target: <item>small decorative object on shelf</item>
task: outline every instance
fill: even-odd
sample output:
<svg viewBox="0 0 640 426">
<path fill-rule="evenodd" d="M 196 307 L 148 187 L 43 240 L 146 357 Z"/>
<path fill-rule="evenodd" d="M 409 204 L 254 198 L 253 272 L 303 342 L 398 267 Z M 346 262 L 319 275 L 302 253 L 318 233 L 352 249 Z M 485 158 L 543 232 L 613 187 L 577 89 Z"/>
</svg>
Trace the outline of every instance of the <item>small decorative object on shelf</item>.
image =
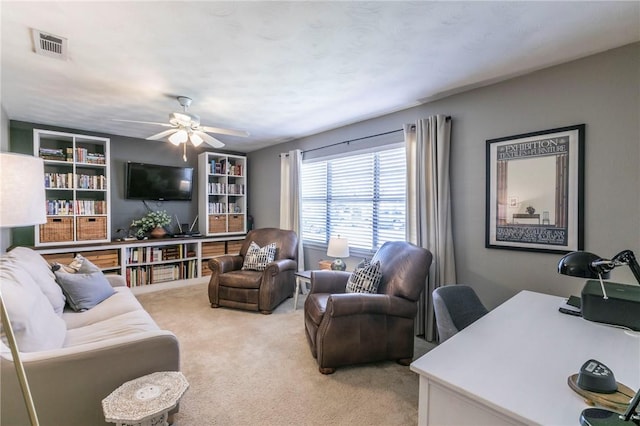
<svg viewBox="0 0 640 426">
<path fill-rule="evenodd" d="M 162 238 L 166 236 L 167 235 L 167 231 L 163 228 L 159 226 L 155 228 L 150 232 L 150 236 L 153 238 Z"/>
<path fill-rule="evenodd" d="M 526 207 L 526 210 L 527 214 L 532 215 L 535 213 L 535 208 L 533 206 L 530 206 Z"/>
<path fill-rule="evenodd" d="M 151 236 L 155 238 L 163 237 L 166 233 L 163 228 L 171 223 L 171 218 L 165 210 L 159 210 L 157 211 L 151 211 L 141 218 L 136 220 L 132 221 L 131 227 L 137 228 L 135 235 L 139 238 L 144 236 L 151 231 Z M 156 229 L 159 228 L 165 232 L 160 235 Z"/>
</svg>

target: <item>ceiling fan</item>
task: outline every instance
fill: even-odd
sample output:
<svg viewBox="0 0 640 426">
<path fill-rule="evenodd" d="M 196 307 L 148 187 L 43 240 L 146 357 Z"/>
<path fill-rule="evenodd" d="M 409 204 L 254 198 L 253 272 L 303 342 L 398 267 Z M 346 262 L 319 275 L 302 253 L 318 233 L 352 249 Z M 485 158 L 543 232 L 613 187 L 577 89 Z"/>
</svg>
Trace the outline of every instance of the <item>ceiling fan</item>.
<svg viewBox="0 0 640 426">
<path fill-rule="evenodd" d="M 158 140 L 168 137 L 169 142 L 177 146 L 185 142 L 183 159 L 186 161 L 186 142 L 190 141 L 194 146 L 198 146 L 204 142 L 215 148 L 223 147 L 225 144 L 207 133 L 212 133 L 243 137 L 249 136 L 249 132 L 237 130 L 206 126 L 200 125 L 200 117 L 187 111 L 192 102 L 191 98 L 184 96 L 178 96 L 177 100 L 183 108 L 183 112 L 173 112 L 169 114 L 169 123 L 164 123 L 118 119 L 113 120 L 118 121 L 158 125 L 171 128 L 146 138 L 146 140 Z"/>
</svg>

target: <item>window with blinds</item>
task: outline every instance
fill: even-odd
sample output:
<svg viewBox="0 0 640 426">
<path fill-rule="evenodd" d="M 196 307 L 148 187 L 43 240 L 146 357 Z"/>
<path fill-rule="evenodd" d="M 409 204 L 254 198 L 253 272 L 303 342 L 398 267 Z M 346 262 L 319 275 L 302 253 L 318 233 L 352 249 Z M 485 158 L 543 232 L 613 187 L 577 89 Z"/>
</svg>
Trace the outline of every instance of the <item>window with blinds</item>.
<svg viewBox="0 0 640 426">
<path fill-rule="evenodd" d="M 326 244 L 331 236 L 339 235 L 347 238 L 351 249 L 360 249 L 368 251 L 375 251 L 386 241 L 405 240 L 406 176 L 405 148 L 401 147 L 325 160 L 309 162 L 303 162 L 301 171 L 302 197 L 302 237 L 304 242 Z"/>
</svg>

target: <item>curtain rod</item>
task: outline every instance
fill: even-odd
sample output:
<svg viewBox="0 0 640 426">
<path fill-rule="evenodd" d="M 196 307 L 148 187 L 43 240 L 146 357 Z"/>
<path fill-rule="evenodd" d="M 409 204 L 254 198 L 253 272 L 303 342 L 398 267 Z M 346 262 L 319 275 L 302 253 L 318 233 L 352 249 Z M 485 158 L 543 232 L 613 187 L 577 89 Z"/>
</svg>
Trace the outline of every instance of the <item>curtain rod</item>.
<svg viewBox="0 0 640 426">
<path fill-rule="evenodd" d="M 303 155 L 305 153 L 312 152 L 318 150 L 340 145 L 343 144 L 349 144 L 349 143 L 367 139 L 390 134 L 403 131 L 405 129 L 398 129 L 376 134 L 348 140 L 343 141 L 320 147 L 314 148 L 308 150 L 302 151 Z M 447 116 L 444 118 L 448 121 L 451 120 L 451 116 Z M 280 154 L 280 156 L 284 155 L 287 156 L 290 154 L 286 153 L 284 154 Z M 415 124 L 411 127 L 415 129 Z"/>
<path fill-rule="evenodd" d="M 315 148 L 303 151 L 305 153 L 314 151 L 331 147 L 343 144 L 349 144 L 349 143 L 367 139 L 390 134 L 398 132 L 403 131 L 403 129 L 398 129 L 371 135 L 362 137 L 354 139 L 351 139 Z"/>
</svg>

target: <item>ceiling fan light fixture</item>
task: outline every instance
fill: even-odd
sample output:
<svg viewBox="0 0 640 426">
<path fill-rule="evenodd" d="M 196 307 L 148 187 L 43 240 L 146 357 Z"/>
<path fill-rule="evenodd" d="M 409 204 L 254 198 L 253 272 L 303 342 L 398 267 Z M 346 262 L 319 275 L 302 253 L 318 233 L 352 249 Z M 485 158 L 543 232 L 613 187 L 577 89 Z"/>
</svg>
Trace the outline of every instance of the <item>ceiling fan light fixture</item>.
<svg viewBox="0 0 640 426">
<path fill-rule="evenodd" d="M 189 136 L 191 143 L 196 147 L 203 143 L 203 139 L 201 136 L 194 132 L 192 132 Z"/>
<path fill-rule="evenodd" d="M 170 136 L 168 138 L 171 143 L 177 146 L 181 143 L 186 142 L 188 139 L 188 135 L 186 130 L 182 129 L 181 129 Z"/>
</svg>

